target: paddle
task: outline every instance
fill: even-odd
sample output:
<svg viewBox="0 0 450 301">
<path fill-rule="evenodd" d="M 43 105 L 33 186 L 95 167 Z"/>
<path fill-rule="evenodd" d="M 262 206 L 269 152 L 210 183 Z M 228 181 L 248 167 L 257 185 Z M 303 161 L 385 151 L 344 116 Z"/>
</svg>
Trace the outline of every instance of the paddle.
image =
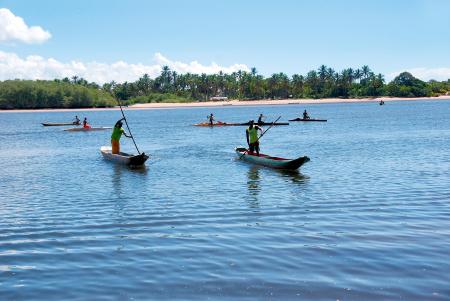
<svg viewBox="0 0 450 301">
<path fill-rule="evenodd" d="M 136 149 L 139 155 L 141 154 L 139 150 L 132 134 L 127 122 L 127 120 L 125 116 L 119 99 L 118 101 L 117 99 L 122 115 L 128 130 L 132 139 Z"/>
<path fill-rule="evenodd" d="M 258 137 L 256 142 L 260 142 L 258 141 L 266 134 L 269 129 L 270 131 L 270 127 L 271 129 L 277 121 L 282 117 L 280 116 L 279 116 L 263 133 Z M 240 157 L 239 159 L 240 159 L 245 155 L 245 151 Z"/>
</svg>

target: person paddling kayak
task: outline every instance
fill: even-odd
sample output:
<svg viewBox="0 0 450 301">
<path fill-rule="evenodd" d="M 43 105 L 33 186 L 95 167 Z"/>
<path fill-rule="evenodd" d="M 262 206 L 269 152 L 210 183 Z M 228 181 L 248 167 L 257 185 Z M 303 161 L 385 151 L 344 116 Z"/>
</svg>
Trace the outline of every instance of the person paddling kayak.
<svg viewBox="0 0 450 301">
<path fill-rule="evenodd" d="M 303 119 L 310 119 L 310 117 L 307 112 L 306 109 L 305 109 L 303 113 Z"/>
<path fill-rule="evenodd" d="M 263 123 L 263 119 L 266 117 L 262 114 L 260 114 L 258 119 L 257 124 L 262 124 Z"/>
<path fill-rule="evenodd" d="M 73 124 L 75 125 L 79 125 L 80 124 L 80 120 L 76 114 L 74 121 L 73 119 Z"/>
<path fill-rule="evenodd" d="M 120 139 L 122 134 L 128 138 L 131 138 L 131 136 L 126 133 L 122 127 L 123 123 L 121 121 L 125 119 L 123 118 L 119 120 L 118 120 L 115 125 L 112 133 L 111 138 L 112 154 L 119 154 L 120 152 Z"/>
<path fill-rule="evenodd" d="M 86 116 L 83 121 L 83 128 L 90 128 L 92 127 L 88 124 Z"/>
<path fill-rule="evenodd" d="M 262 134 L 262 128 L 256 125 L 254 125 L 254 120 L 250 120 L 249 122 L 249 126 L 246 130 L 246 137 L 247 143 L 249 147 L 249 153 L 252 154 L 256 151 L 257 156 L 259 156 L 259 146 L 258 129 Z"/>
</svg>

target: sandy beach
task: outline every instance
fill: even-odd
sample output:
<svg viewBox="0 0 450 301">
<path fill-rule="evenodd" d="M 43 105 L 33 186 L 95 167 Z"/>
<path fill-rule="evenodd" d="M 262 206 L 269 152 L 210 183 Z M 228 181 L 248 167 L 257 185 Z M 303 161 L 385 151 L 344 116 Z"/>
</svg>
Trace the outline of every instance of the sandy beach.
<svg viewBox="0 0 450 301">
<path fill-rule="evenodd" d="M 450 100 L 450 95 L 444 95 L 446 96 L 432 97 L 410 98 L 380 97 L 376 98 L 358 98 L 348 99 L 336 98 L 314 99 L 291 99 L 269 100 L 255 100 L 251 101 L 245 100 L 216 101 L 202 102 L 178 103 L 152 103 L 136 104 L 125 107 L 122 108 L 125 110 L 135 110 L 158 109 L 168 109 L 198 107 L 212 107 L 235 106 L 261 106 L 276 105 L 319 104 L 342 103 L 353 103 L 378 102 L 382 100 L 386 102 L 393 101 L 444 100 Z M 66 109 L 36 109 L 14 110 L 0 110 L 0 113 L 5 112 L 58 112 L 71 111 L 118 110 L 120 107 L 115 107 L 111 108 L 88 108 Z"/>
</svg>

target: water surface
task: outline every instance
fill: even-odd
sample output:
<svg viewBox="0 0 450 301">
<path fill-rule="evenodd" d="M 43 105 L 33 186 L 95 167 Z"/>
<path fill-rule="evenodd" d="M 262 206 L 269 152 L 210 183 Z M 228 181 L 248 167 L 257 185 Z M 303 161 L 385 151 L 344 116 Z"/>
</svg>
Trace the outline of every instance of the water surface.
<svg viewBox="0 0 450 301">
<path fill-rule="evenodd" d="M 130 170 L 102 159 L 98 148 L 109 143 L 110 132 L 63 132 L 61 127 L 45 128 L 39 123 L 71 120 L 75 114 L 87 118 L 94 126 L 111 126 L 120 116 L 118 111 L 11 113 L 0 113 L 0 300 L 392 300 L 450 300 L 450 155 L 450 102 L 416 101 L 411 102 L 390 102 L 381 107 L 374 103 L 238 107 L 126 111 L 129 121 L 140 148 L 151 155 L 145 170 Z M 284 120 L 299 116 L 305 107 L 313 117 L 329 119 L 327 123 L 293 123 L 289 126 L 272 128 L 262 141 L 262 152 L 290 158 L 306 155 L 312 159 L 299 172 L 289 173 L 254 166 L 235 160 L 234 147 L 245 144 L 245 127 L 197 128 L 189 125 L 203 120 L 212 110 L 219 121 L 242 122 L 263 113 L 273 120 L 282 115 Z M 124 151 L 133 151 L 133 144 L 122 137 Z"/>
</svg>

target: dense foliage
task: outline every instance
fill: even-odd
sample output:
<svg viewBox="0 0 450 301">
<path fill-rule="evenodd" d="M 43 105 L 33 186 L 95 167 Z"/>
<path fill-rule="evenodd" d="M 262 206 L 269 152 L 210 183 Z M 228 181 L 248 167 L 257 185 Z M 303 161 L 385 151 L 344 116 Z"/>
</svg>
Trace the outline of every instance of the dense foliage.
<svg viewBox="0 0 450 301">
<path fill-rule="evenodd" d="M 297 74 L 290 77 L 283 73 L 278 73 L 266 78 L 257 73 L 256 69 L 252 68 L 250 72 L 240 71 L 229 74 L 220 73 L 209 75 L 203 74 L 199 75 L 190 73 L 180 74 L 164 66 L 159 76 L 153 79 L 146 74 L 134 82 L 117 83 L 113 81 L 100 86 L 77 77 L 51 81 L 41 81 L 13 80 L 0 82 L 0 108 L 18 108 L 93 107 L 112 106 L 116 104 L 115 99 L 119 100 L 126 104 L 157 102 L 172 102 L 207 101 L 213 96 L 223 96 L 232 99 L 246 99 L 251 100 L 262 99 L 305 98 L 328 98 L 332 97 L 345 98 L 375 97 L 382 96 L 409 97 L 420 97 L 441 95 L 450 92 L 450 80 L 443 82 L 432 81 L 426 82 L 419 80 L 407 72 L 403 72 L 386 85 L 383 74 L 374 74 L 367 65 L 355 70 L 350 68 L 337 72 L 327 66 L 321 65 L 318 69 L 308 72 L 305 76 Z"/>
<path fill-rule="evenodd" d="M 90 84 L 76 83 L 58 80 L 50 81 L 36 80 L 38 81 L 24 80 L 7 80 L 0 83 L 0 109 L 23 109 L 46 108 L 72 108 L 95 107 L 100 107 L 115 106 L 115 99 L 109 93 L 104 91 L 94 84 Z"/>
</svg>

